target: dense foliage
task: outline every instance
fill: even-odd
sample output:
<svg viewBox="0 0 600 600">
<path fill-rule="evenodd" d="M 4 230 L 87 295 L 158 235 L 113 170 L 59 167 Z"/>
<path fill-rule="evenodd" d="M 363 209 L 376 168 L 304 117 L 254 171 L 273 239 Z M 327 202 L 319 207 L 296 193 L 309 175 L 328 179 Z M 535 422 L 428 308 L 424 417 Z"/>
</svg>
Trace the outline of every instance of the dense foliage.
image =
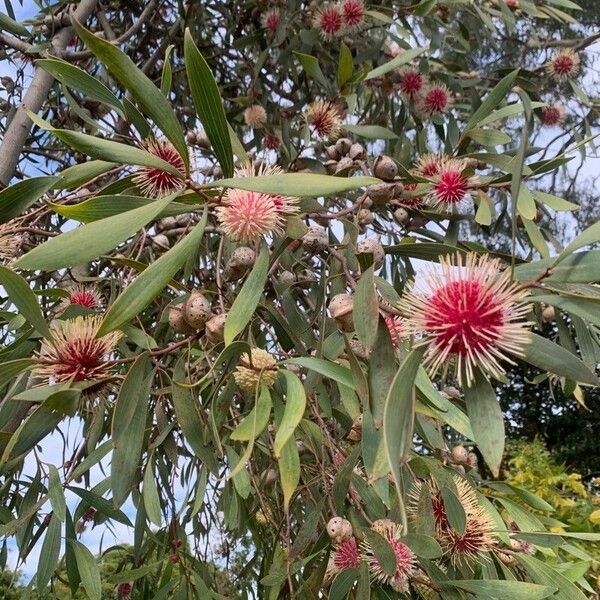
<svg viewBox="0 0 600 600">
<path fill-rule="evenodd" d="M 23 23 L 0 13 L 0 37 L 15 77 L 3 77 L 0 214 L 1 357 L 0 370 L 0 532 L 6 539 L 2 559 L 16 546 L 19 568 L 39 551 L 35 576 L 19 590 L 23 597 L 157 598 L 505 598 L 576 600 L 593 596 L 597 531 L 592 457 L 582 462 L 586 478 L 567 473 L 538 443 L 514 446 L 502 472 L 506 429 L 516 437 L 553 436 L 549 423 L 569 414 L 579 428 L 598 395 L 600 230 L 591 196 L 575 194 L 598 123 L 592 51 L 594 21 L 571 0 L 438 0 L 375 2 L 103 2 L 43 4 L 39 16 Z M 133 545 L 89 549 L 89 531 L 130 526 Z"/>
</svg>

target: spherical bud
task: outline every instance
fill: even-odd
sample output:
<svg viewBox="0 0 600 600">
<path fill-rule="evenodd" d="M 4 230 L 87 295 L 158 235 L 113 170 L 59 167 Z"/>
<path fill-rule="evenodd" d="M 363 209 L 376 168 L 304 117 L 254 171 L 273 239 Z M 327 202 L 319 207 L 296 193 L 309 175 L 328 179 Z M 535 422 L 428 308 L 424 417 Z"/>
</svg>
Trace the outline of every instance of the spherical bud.
<svg viewBox="0 0 600 600">
<path fill-rule="evenodd" d="M 325 153 L 328 159 L 332 160 L 337 162 L 341 157 L 341 156 L 335 145 L 331 145 L 327 147 L 326 146 Z"/>
<path fill-rule="evenodd" d="M 347 138 L 341 138 L 336 141 L 335 147 L 338 152 L 340 156 L 345 156 L 350 150 L 353 144 L 351 140 Z"/>
<path fill-rule="evenodd" d="M 327 532 L 333 544 L 339 544 L 351 538 L 353 534 L 353 529 L 351 523 L 346 519 L 339 517 L 334 517 L 327 523 Z"/>
<path fill-rule="evenodd" d="M 170 306 L 168 310 L 168 319 L 170 327 L 177 333 L 188 334 L 188 335 L 195 332 L 194 328 L 186 321 L 183 308 L 180 304 L 175 306 Z"/>
<path fill-rule="evenodd" d="M 252 128 L 257 129 L 262 129 L 266 125 L 267 121 L 267 114 L 265 109 L 263 106 L 256 104 L 258 105 L 252 105 L 245 109 L 244 114 L 244 120 L 247 125 Z"/>
<path fill-rule="evenodd" d="M 334 296 L 329 304 L 329 311 L 338 326 L 342 331 L 349 332 L 354 331 L 353 313 L 352 315 L 353 305 L 353 299 L 350 294 L 342 293 Z"/>
<path fill-rule="evenodd" d="M 362 145 L 358 143 L 353 143 L 348 152 L 348 156 L 353 160 L 362 160 L 365 156 L 365 149 Z"/>
<path fill-rule="evenodd" d="M 357 417 L 355 418 L 353 422 L 350 430 L 346 436 L 348 440 L 357 442 L 362 439 L 363 419 L 363 415 L 362 413 Z"/>
<path fill-rule="evenodd" d="M 224 329 L 226 317 L 226 314 L 217 314 L 219 315 L 214 315 L 206 322 L 205 327 L 205 331 L 207 338 L 210 343 L 216 344 L 223 341 L 224 335 Z"/>
<path fill-rule="evenodd" d="M 325 251 L 329 246 L 329 238 L 327 230 L 325 228 L 318 226 L 312 226 L 302 238 L 302 244 L 304 249 L 310 254 L 315 255 Z"/>
<path fill-rule="evenodd" d="M 269 486 L 267 485 L 271 485 L 274 483 L 278 480 L 278 474 L 277 470 L 273 469 L 268 469 L 265 473 L 263 480 L 264 485 Z"/>
<path fill-rule="evenodd" d="M 159 248 L 163 250 L 168 250 L 170 246 L 169 240 L 167 236 L 163 234 L 157 234 L 151 238 L 153 244 Z"/>
<path fill-rule="evenodd" d="M 373 171 L 374 176 L 385 181 L 390 182 L 394 180 L 398 173 L 398 168 L 394 160 L 388 156 L 382 155 L 377 157 L 374 164 Z"/>
<path fill-rule="evenodd" d="M 379 241 L 375 239 L 363 239 L 358 242 L 356 248 L 356 254 L 371 254 L 373 258 L 373 262 L 374 270 L 378 270 L 383 266 L 385 259 L 385 252 L 383 247 Z"/>
<path fill-rule="evenodd" d="M 228 282 L 240 280 L 251 268 L 256 260 L 256 252 L 251 248 L 242 246 L 235 249 L 226 264 L 223 275 L 224 280 Z"/>
<path fill-rule="evenodd" d="M 259 509 L 255 515 L 256 522 L 260 525 L 265 525 L 269 522 L 268 521 L 263 511 Z"/>
<path fill-rule="evenodd" d="M 278 278 L 279 283 L 283 285 L 288 286 L 293 285 L 296 281 L 296 277 L 294 273 L 287 270 L 283 270 L 280 274 Z"/>
<path fill-rule="evenodd" d="M 543 310 L 542 313 L 542 320 L 547 323 L 555 321 L 556 317 L 556 312 L 554 307 L 550 305 L 546 305 Z"/>
<path fill-rule="evenodd" d="M 394 195 L 394 185 L 387 183 L 381 183 L 370 186 L 367 191 L 367 192 L 374 205 L 378 206 L 383 205 L 390 201 Z"/>
<path fill-rule="evenodd" d="M 358 225 L 363 226 L 373 223 L 374 217 L 373 213 L 367 208 L 363 208 L 358 211 L 357 215 Z"/>
<path fill-rule="evenodd" d="M 455 445 L 451 450 L 451 458 L 453 463 L 458 464 L 464 464 L 468 462 L 468 458 L 469 452 L 464 446 L 460 445 Z"/>
<path fill-rule="evenodd" d="M 203 328 L 208 319 L 211 317 L 211 303 L 202 293 L 194 289 L 191 294 L 184 304 L 184 312 L 185 320 L 195 329 L 199 329 Z"/>
<path fill-rule="evenodd" d="M 473 452 L 469 452 L 468 455 L 467 462 L 468 466 L 472 468 L 473 469 L 477 469 L 478 465 L 478 459 L 477 455 Z"/>
<path fill-rule="evenodd" d="M 254 392 L 259 381 L 265 384 L 269 388 L 273 386 L 278 376 L 278 367 L 276 361 L 270 353 L 260 348 L 251 348 L 250 356 L 245 353 L 240 357 L 240 361 L 234 373 L 234 377 L 235 381 L 240 388 L 250 392 Z"/>
<path fill-rule="evenodd" d="M 408 212 L 405 208 L 400 207 L 394 211 L 394 217 L 397 222 L 401 225 L 406 225 L 410 219 L 410 216 Z"/>
</svg>

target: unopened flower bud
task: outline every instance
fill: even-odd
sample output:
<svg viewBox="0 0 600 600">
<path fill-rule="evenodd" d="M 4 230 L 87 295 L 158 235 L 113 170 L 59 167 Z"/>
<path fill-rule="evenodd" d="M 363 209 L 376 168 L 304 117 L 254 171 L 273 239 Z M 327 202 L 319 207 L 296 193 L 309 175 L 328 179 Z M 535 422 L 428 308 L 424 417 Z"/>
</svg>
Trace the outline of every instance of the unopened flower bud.
<svg viewBox="0 0 600 600">
<path fill-rule="evenodd" d="M 461 445 L 457 445 L 452 448 L 451 453 L 451 458 L 453 463 L 458 464 L 464 464 L 468 462 L 469 451 L 465 447 Z"/>
<path fill-rule="evenodd" d="M 542 312 L 542 320 L 547 323 L 555 321 L 556 317 L 556 312 L 554 307 L 550 305 L 546 305 Z"/>
</svg>

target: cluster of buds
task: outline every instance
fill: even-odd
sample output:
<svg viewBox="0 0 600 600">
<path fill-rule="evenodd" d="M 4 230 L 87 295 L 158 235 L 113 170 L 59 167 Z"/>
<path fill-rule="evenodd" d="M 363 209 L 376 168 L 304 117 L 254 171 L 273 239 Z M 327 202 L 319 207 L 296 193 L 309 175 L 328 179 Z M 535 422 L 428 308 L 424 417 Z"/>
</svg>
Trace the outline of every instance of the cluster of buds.
<svg viewBox="0 0 600 600">
<path fill-rule="evenodd" d="M 268 352 L 259 348 L 252 348 L 249 355 L 246 352 L 242 355 L 234 373 L 234 378 L 236 383 L 241 389 L 254 393 L 259 382 L 264 383 L 267 387 L 271 388 L 277 379 L 279 370 L 276 359 Z"/>
<path fill-rule="evenodd" d="M 208 341 L 213 344 L 219 343 L 223 338 L 226 314 L 213 314 L 210 301 L 205 297 L 203 293 L 194 289 L 184 303 L 171 305 L 168 311 L 168 316 L 169 324 L 175 332 L 187 335 L 191 335 L 204 330 Z"/>
<path fill-rule="evenodd" d="M 349 172 L 360 166 L 360 162 L 364 160 L 366 153 L 364 146 L 357 142 L 353 143 L 349 138 L 344 137 L 337 140 L 335 144 L 330 145 L 325 148 L 325 152 L 327 159 L 325 166 L 329 174 L 337 174 Z"/>
</svg>

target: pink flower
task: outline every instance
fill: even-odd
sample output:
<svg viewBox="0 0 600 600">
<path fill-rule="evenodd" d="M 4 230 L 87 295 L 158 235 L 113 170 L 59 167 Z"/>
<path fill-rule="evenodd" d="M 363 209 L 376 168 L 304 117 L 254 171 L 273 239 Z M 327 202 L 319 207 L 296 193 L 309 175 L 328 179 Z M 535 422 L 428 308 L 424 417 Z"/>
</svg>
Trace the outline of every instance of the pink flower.
<svg viewBox="0 0 600 600">
<path fill-rule="evenodd" d="M 579 72 L 580 66 L 580 57 L 574 50 L 567 48 L 559 51 L 553 56 L 547 65 L 546 68 L 550 76 L 557 80 L 562 81 L 572 78 Z"/>
<path fill-rule="evenodd" d="M 99 294 L 94 288 L 80 284 L 77 284 L 70 292 L 67 304 L 80 306 L 91 309 L 95 309 L 99 307 L 101 303 L 101 299 Z"/>
<path fill-rule="evenodd" d="M 338 107 L 331 102 L 317 100 L 310 104 L 305 113 L 305 118 L 307 122 L 313 129 L 316 134 L 323 138 L 335 138 L 340 134 L 342 126 L 341 114 Z"/>
<path fill-rule="evenodd" d="M 400 341 L 405 335 L 404 329 L 402 323 L 402 319 L 398 316 L 389 316 L 385 318 L 385 322 L 388 328 L 394 347 L 399 347 Z"/>
<path fill-rule="evenodd" d="M 419 99 L 419 109 L 422 113 L 429 114 L 446 112 L 451 102 L 449 90 L 444 84 L 433 84 L 427 88 Z"/>
<path fill-rule="evenodd" d="M 425 81 L 425 79 L 423 75 L 419 70 L 412 67 L 408 67 L 401 72 L 399 85 L 400 91 L 404 96 L 410 99 L 413 99 L 419 95 L 423 88 Z"/>
<path fill-rule="evenodd" d="M 541 109 L 541 115 L 540 115 L 542 124 L 549 127 L 553 126 L 560 125 L 565 122 L 566 116 L 566 112 L 563 106 L 559 104 L 552 104 Z"/>
<path fill-rule="evenodd" d="M 279 11 L 276 9 L 271 9 L 264 13 L 261 17 L 261 21 L 262 25 L 269 33 L 274 35 L 277 31 L 280 25 L 281 19 Z"/>
<path fill-rule="evenodd" d="M 428 195 L 428 200 L 432 206 L 441 208 L 450 209 L 459 207 L 462 201 L 466 199 L 470 185 L 475 181 L 464 175 L 465 163 L 458 159 L 447 159 L 440 162 L 438 173 L 434 177 L 434 184 L 433 188 Z"/>
<path fill-rule="evenodd" d="M 257 104 L 247 107 L 244 112 L 244 120 L 246 124 L 250 127 L 254 129 L 262 129 L 266 125 L 267 121 L 267 114 L 265 108 L 262 106 Z"/>
<path fill-rule="evenodd" d="M 353 29 L 358 27 L 363 23 L 365 16 L 365 7 L 362 0 L 343 0 L 341 7 L 344 22 L 347 28 Z"/>
<path fill-rule="evenodd" d="M 298 198 L 240 189 L 227 189 L 224 193 L 222 204 L 216 210 L 218 220 L 226 235 L 234 240 L 248 243 L 256 240 L 269 233 L 276 234 L 282 234 L 285 223 L 286 216 L 297 211 Z M 282 170 L 278 167 L 262 165 L 257 169 L 255 165 L 250 164 L 246 167 L 236 171 L 235 177 L 243 177 L 266 176 L 281 174 Z"/>
<path fill-rule="evenodd" d="M 281 141 L 278 135 L 269 133 L 265 133 L 262 142 L 263 148 L 270 150 L 278 150 L 280 146 Z"/>
<path fill-rule="evenodd" d="M 145 149 L 152 154 L 168 163 L 176 169 L 180 173 L 180 177 L 156 167 L 144 167 L 140 168 L 137 175 L 133 178 L 133 182 L 137 185 L 142 193 L 153 198 L 160 198 L 175 192 L 184 188 L 185 166 L 183 159 L 179 153 L 169 141 L 164 139 L 152 139 L 145 144 Z"/>
<path fill-rule="evenodd" d="M 344 24 L 344 19 L 342 11 L 338 4 L 331 4 L 326 6 L 318 11 L 315 18 L 315 25 L 325 39 L 331 39 L 341 34 Z"/>
<path fill-rule="evenodd" d="M 38 365 L 35 370 L 36 375 L 45 379 L 50 383 L 60 383 L 72 380 L 77 382 L 94 380 L 108 377 L 111 373 L 111 367 L 108 358 L 115 349 L 117 343 L 121 336 L 121 332 L 112 332 L 98 338 L 96 336 L 102 320 L 99 316 L 78 317 L 64 321 L 56 321 L 50 326 L 51 338 L 43 340 L 38 357 Z"/>
<path fill-rule="evenodd" d="M 469 253 L 464 261 L 460 254 L 440 259 L 440 270 L 431 274 L 427 281 L 427 289 L 423 291 L 413 288 L 402 298 L 401 309 L 406 316 L 405 325 L 407 333 L 420 334 L 427 347 L 425 363 L 434 373 L 452 357 L 456 357 L 456 376 L 460 384 L 465 380 L 468 386 L 473 381 L 475 368 L 479 368 L 495 377 L 501 376 L 504 371 L 500 363 L 509 360 L 506 354 L 522 355 L 524 347 L 530 342 L 530 335 L 524 318 L 530 309 L 524 300 L 527 293 L 510 280 L 509 272 L 500 273 L 500 260 Z"/>
<path fill-rule="evenodd" d="M 428 153 L 421 156 L 415 166 L 415 173 L 423 177 L 431 178 L 440 172 L 441 166 L 444 162 L 444 158 L 442 156 Z"/>
</svg>

